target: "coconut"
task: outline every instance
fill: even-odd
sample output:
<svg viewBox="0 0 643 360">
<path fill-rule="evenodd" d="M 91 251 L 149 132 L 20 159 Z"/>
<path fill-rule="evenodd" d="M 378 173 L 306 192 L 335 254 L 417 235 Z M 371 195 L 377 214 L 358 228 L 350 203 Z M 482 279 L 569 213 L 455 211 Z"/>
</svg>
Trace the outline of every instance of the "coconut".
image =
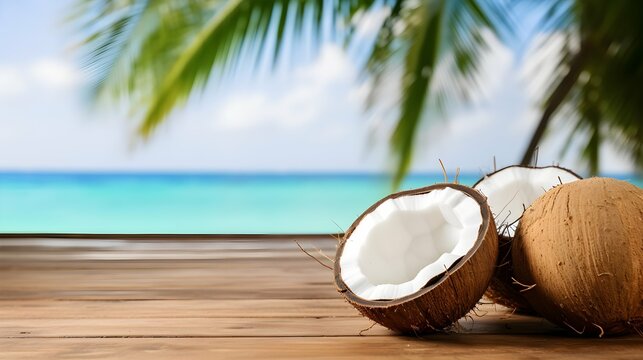
<svg viewBox="0 0 643 360">
<path fill-rule="evenodd" d="M 643 226 L 643 189 L 626 182 L 608 178 L 591 178 L 559 186 L 536 200 L 524 214 L 512 245 L 515 278 L 524 288 L 523 295 L 534 309 L 551 321 L 580 334 L 590 335 L 617 334 L 643 330 Z"/>
<path fill-rule="evenodd" d="M 484 197 L 473 189 L 458 184 L 438 184 L 432 186 L 392 194 L 373 205 L 353 223 L 338 246 L 334 267 L 335 282 L 339 292 L 363 315 L 388 328 L 401 333 L 417 335 L 443 330 L 471 310 L 482 296 L 493 274 L 497 256 L 497 235 L 490 210 Z"/>
<path fill-rule="evenodd" d="M 495 220 L 499 237 L 499 253 L 497 267 L 486 294 L 492 301 L 522 312 L 531 312 L 530 307 L 513 282 L 511 247 L 516 228 L 524 211 L 534 200 L 547 191 L 558 185 L 578 180 L 580 176 L 569 170 L 558 166 L 536 167 L 527 167 L 514 165 L 496 171 L 483 177 L 473 187 L 486 196 Z"/>
</svg>

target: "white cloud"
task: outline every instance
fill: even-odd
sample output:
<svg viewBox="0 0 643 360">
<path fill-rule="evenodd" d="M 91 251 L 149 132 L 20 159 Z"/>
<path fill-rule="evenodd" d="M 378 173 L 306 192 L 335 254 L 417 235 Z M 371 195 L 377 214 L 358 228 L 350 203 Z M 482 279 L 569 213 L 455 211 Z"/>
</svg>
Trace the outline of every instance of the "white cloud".
<svg viewBox="0 0 643 360">
<path fill-rule="evenodd" d="M 529 97 L 535 101 L 541 100 L 554 76 L 555 71 L 560 61 L 560 51 L 566 41 L 565 36 L 560 33 L 542 33 L 535 36 L 532 42 L 525 52 L 524 60 L 518 75 L 521 80 L 525 85 Z"/>
<path fill-rule="evenodd" d="M 308 65 L 303 66 L 295 70 L 295 74 L 300 80 L 307 81 L 312 81 L 321 84 L 335 83 L 344 80 L 352 81 L 356 73 L 356 69 L 353 63 L 339 45 L 330 43 L 326 43 L 322 48 L 318 57 L 315 61 Z"/>
<path fill-rule="evenodd" d="M 467 135 L 478 134 L 485 131 L 485 129 L 493 125 L 493 115 L 488 109 L 482 108 L 475 108 L 468 111 L 463 111 L 450 117 L 448 125 L 449 135 L 454 137 L 458 137 Z"/>
<path fill-rule="evenodd" d="M 266 83 L 257 85 L 253 90 L 244 89 L 228 96 L 223 102 L 222 108 L 215 113 L 214 127 L 231 130 L 248 130 L 263 126 L 277 126 L 289 128 L 296 128 L 322 119 L 329 111 L 328 107 L 344 108 L 353 106 L 363 98 L 363 89 L 355 82 L 357 71 L 354 65 L 339 46 L 334 44 L 326 44 L 322 48 L 317 59 L 311 63 L 299 67 L 289 76 L 268 79 Z"/>
<path fill-rule="evenodd" d="M 354 23 L 356 27 L 356 34 L 355 34 L 358 39 L 374 37 L 380 29 L 383 23 L 390 14 L 391 10 L 388 6 L 382 6 L 380 7 L 361 14 L 355 18 Z"/>
<path fill-rule="evenodd" d="M 82 73 L 66 62 L 55 58 L 42 58 L 37 60 L 23 64 L 0 64 L 0 97 L 15 97 L 29 92 L 31 93 L 40 88 L 57 90 L 70 88 L 81 83 L 83 79 Z"/>
<path fill-rule="evenodd" d="M 621 152 L 616 149 L 613 145 L 609 143 L 605 143 L 601 148 L 600 152 L 601 164 L 601 171 L 605 173 L 614 173 L 633 172 L 635 169 L 635 167 L 630 159 Z"/>
<path fill-rule="evenodd" d="M 228 99 L 219 114 L 219 118 L 216 125 L 228 129 L 242 129 L 251 128 L 261 123 L 262 119 L 266 116 L 266 111 L 270 105 L 268 100 L 266 94 L 257 92 L 253 93 L 247 93 L 240 96 L 233 96 Z"/>
<path fill-rule="evenodd" d="M 43 58 L 32 63 L 29 67 L 29 73 L 37 84 L 50 88 L 67 88 L 79 84 L 82 80 L 82 74 L 75 68 L 65 61 L 53 58 Z"/>
<path fill-rule="evenodd" d="M 8 65 L 0 65 L 0 97 L 8 97 L 23 94 L 27 88 L 27 85 L 23 75 L 17 67 Z"/>
<path fill-rule="evenodd" d="M 514 63 L 515 59 L 513 52 L 489 31 L 483 31 L 482 35 L 488 46 L 487 50 L 483 54 L 480 63 L 479 74 L 481 74 L 477 80 L 479 85 L 479 91 L 473 94 L 473 101 L 479 101 L 496 95 L 510 80 L 511 76 L 515 75 Z"/>
</svg>

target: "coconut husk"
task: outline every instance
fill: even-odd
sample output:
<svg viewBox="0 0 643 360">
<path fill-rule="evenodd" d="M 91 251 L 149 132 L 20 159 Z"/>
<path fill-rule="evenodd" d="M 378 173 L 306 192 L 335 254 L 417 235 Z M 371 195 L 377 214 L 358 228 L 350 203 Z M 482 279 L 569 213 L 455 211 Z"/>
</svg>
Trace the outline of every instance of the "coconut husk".
<svg viewBox="0 0 643 360">
<path fill-rule="evenodd" d="M 578 334 L 597 336 L 641 332 L 643 326 L 643 189 L 624 181 L 605 178 L 592 178 L 561 185 L 538 198 L 524 214 L 512 245 L 515 279 L 524 286 L 523 296 L 535 310 L 549 320 Z"/>
</svg>

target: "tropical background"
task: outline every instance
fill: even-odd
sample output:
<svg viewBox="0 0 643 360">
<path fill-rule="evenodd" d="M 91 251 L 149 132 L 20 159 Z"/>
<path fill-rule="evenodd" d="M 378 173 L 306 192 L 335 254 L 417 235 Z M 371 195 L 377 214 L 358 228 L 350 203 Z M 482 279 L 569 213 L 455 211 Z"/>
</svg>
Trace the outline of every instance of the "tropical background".
<svg viewBox="0 0 643 360">
<path fill-rule="evenodd" d="M 637 1 L 554 1 L 430 0 L 366 1 L 102 0 L 0 2 L 0 187 L 0 232 L 125 233 L 323 233 L 343 231 L 363 209 L 390 191 L 443 181 L 440 159 L 450 181 L 472 184 L 483 174 L 508 164 L 560 164 L 585 175 L 611 175 L 639 184 L 643 158 L 643 104 L 638 86 L 643 83 L 643 4 Z"/>
</svg>

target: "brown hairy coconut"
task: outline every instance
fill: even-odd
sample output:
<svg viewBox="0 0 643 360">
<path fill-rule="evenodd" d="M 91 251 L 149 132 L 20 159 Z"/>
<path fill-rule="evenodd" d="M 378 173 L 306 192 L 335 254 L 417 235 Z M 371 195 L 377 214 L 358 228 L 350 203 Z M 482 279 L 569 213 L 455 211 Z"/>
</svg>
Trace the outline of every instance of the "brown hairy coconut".
<svg viewBox="0 0 643 360">
<path fill-rule="evenodd" d="M 337 252 L 334 271 L 337 289 L 361 314 L 394 331 L 415 335 L 442 330 L 452 324 L 472 309 L 484 293 L 494 270 L 498 250 L 497 235 L 489 207 L 481 194 L 468 187 L 455 184 L 438 184 L 432 186 L 393 194 L 381 200 L 372 206 L 353 223 L 340 243 Z"/>
<path fill-rule="evenodd" d="M 536 167 L 530 167 L 514 165 L 497 170 L 483 177 L 473 187 L 487 197 L 489 205 L 494 216 L 499 238 L 499 253 L 496 271 L 485 294 L 494 302 L 521 312 L 532 312 L 530 306 L 522 296 L 512 279 L 513 275 L 512 265 L 511 246 L 515 231 L 524 210 L 536 199 L 547 191 L 558 185 L 581 179 L 582 178 L 570 170 L 558 166 Z"/>
<path fill-rule="evenodd" d="M 607 178 L 591 178 L 559 186 L 537 199 L 524 214 L 512 246 L 515 277 L 525 288 L 523 294 L 533 308 L 549 320 L 580 334 L 590 335 L 619 334 L 634 331 L 641 333 L 643 322 L 643 189 L 626 182 Z"/>
</svg>

